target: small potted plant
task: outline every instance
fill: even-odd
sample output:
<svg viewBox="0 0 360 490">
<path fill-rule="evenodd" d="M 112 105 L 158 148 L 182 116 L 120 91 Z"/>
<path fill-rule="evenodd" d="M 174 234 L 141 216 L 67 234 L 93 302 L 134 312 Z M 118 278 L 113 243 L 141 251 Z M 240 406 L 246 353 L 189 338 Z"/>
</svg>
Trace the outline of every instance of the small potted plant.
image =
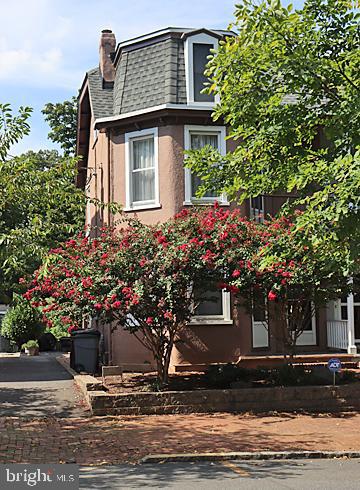
<svg viewBox="0 0 360 490">
<path fill-rule="evenodd" d="M 26 354 L 30 356 L 34 356 L 39 355 L 39 345 L 37 341 L 35 340 L 29 340 L 29 341 L 25 343 L 22 345 L 22 349 L 24 349 Z"/>
</svg>

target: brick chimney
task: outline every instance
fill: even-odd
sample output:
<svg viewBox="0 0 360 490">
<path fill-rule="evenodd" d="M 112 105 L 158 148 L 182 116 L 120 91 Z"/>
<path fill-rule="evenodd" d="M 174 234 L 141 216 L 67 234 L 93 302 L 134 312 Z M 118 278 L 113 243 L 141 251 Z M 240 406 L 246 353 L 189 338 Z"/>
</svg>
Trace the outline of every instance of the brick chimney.
<svg viewBox="0 0 360 490">
<path fill-rule="evenodd" d="M 108 88 L 112 87 L 114 82 L 115 76 L 115 70 L 113 62 L 113 55 L 116 49 L 116 39 L 114 33 L 108 29 L 102 30 L 99 47 L 99 66 L 103 81 L 103 87 Z"/>
</svg>

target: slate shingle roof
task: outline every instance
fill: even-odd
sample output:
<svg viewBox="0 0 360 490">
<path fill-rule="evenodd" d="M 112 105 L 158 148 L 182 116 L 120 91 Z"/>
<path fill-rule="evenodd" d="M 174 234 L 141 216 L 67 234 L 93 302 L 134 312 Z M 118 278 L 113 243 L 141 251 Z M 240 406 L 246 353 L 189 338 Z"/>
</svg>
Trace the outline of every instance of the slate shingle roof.
<svg viewBox="0 0 360 490">
<path fill-rule="evenodd" d="M 95 119 L 108 116 L 113 114 L 113 89 L 109 88 L 103 88 L 102 79 L 99 68 L 95 68 L 88 71 L 87 74 L 89 86 L 89 92 L 93 114 Z"/>
<path fill-rule="evenodd" d="M 103 88 L 101 76 L 98 67 L 87 72 L 89 84 L 90 97 L 95 119 L 127 113 L 163 104 L 186 104 L 186 92 L 184 46 L 184 40 L 179 37 L 170 37 L 151 41 L 148 45 L 143 44 L 121 52 L 116 67 L 115 81 L 113 88 Z"/>
</svg>

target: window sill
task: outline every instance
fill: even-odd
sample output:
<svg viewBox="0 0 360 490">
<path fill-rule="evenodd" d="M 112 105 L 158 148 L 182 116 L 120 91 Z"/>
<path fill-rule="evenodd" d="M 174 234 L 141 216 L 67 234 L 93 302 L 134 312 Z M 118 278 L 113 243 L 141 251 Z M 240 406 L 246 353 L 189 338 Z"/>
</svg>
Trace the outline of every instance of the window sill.
<svg viewBox="0 0 360 490">
<path fill-rule="evenodd" d="M 204 102 L 206 101 L 201 101 L 187 100 L 187 104 L 186 105 L 188 109 L 196 109 L 201 108 L 204 110 L 214 110 L 214 109 L 216 106 L 217 101 L 210 101 Z"/>
<path fill-rule="evenodd" d="M 195 318 L 190 321 L 189 325 L 199 326 L 204 325 L 202 326 L 211 325 L 233 325 L 233 320 L 227 320 L 219 318 L 218 319 L 214 318 L 215 319 L 205 318 L 203 319 L 199 318 Z"/>
<path fill-rule="evenodd" d="M 163 207 L 162 206 L 160 203 L 155 203 L 151 204 L 147 204 L 131 207 L 126 207 L 122 210 L 125 212 L 135 212 L 143 210 L 159 209 Z"/>
</svg>

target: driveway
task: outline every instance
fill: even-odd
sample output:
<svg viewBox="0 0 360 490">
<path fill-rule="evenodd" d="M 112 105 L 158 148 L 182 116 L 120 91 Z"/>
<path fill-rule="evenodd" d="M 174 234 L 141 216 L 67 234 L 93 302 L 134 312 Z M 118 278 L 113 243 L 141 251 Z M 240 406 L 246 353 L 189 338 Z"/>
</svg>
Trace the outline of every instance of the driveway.
<svg viewBox="0 0 360 490">
<path fill-rule="evenodd" d="M 49 353 L 42 353 L 38 356 L 31 357 L 23 355 L 19 357 L 0 357 L 0 416 L 34 417 L 38 416 L 77 417 L 87 414 L 83 400 L 69 373 L 56 361 L 55 357 L 59 353 L 51 352 Z"/>
</svg>

